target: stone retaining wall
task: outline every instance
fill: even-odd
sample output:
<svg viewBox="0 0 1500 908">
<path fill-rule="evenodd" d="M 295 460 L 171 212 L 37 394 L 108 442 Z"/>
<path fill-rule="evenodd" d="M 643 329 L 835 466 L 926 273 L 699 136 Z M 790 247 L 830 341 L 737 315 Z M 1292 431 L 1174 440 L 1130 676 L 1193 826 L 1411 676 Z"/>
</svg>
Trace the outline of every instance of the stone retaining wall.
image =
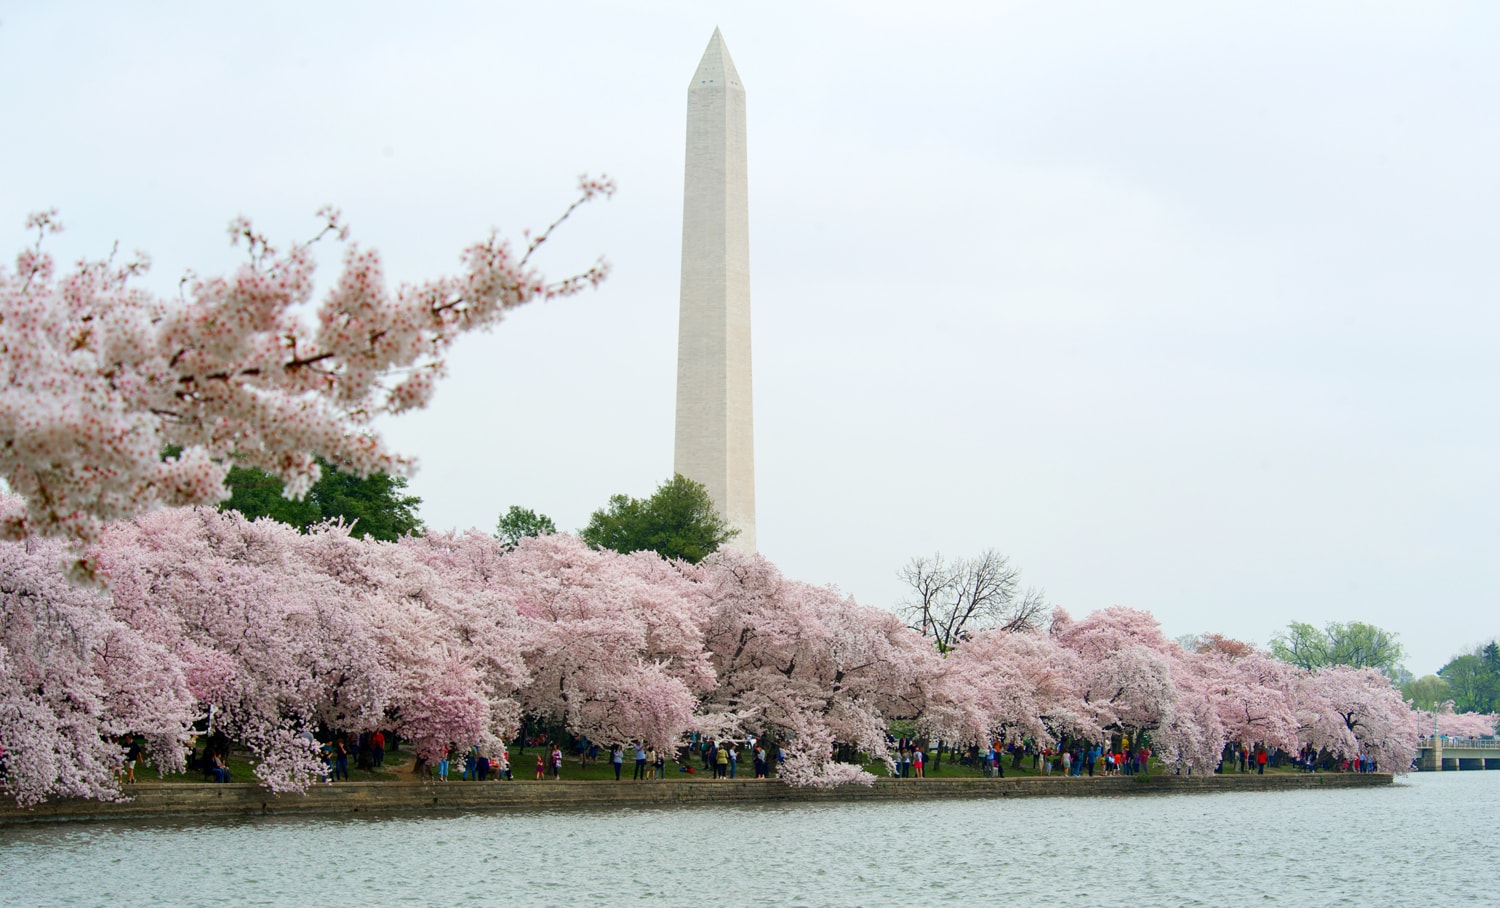
<svg viewBox="0 0 1500 908">
<path fill-rule="evenodd" d="M 26 810 L 0 800 L 0 823 L 162 816 L 301 814 L 427 810 L 481 810 L 494 808 L 748 802 L 807 802 L 836 800 L 899 801 L 938 798 L 999 798 L 1063 796 L 1110 796 L 1368 787 L 1392 784 L 1391 774 L 1371 774 L 1295 774 L 1202 776 L 1194 777 L 1167 775 L 1076 778 L 1042 776 L 1011 779 L 878 779 L 872 787 L 846 786 L 829 790 L 791 788 L 777 781 L 696 779 L 653 782 L 566 781 L 460 782 L 345 782 L 315 786 L 303 794 L 273 794 L 252 783 L 142 783 L 128 787 L 129 801 L 116 803 L 81 800 L 50 801 Z"/>
</svg>

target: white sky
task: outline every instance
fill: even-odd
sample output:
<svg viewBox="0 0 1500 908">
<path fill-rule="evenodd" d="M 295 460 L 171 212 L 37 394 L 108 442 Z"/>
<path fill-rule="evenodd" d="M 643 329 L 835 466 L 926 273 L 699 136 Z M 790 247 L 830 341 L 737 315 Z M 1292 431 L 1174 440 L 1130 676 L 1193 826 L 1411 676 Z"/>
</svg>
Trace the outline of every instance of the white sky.
<svg viewBox="0 0 1500 908">
<path fill-rule="evenodd" d="M 1500 331 L 1500 5 L 1482 2 L 902 3 L 866 0 L 653 3 L 0 3 L 0 250 L 19 250 L 27 212 L 57 205 L 69 229 L 51 247 L 63 259 L 140 247 L 154 255 L 153 287 L 171 293 L 184 269 L 213 274 L 239 262 L 222 229 L 239 212 L 284 241 L 309 236 L 320 204 L 341 205 L 361 243 L 382 250 L 394 282 L 452 272 L 462 247 L 488 233 L 543 226 L 571 200 L 577 174 L 607 172 L 621 184 L 614 201 L 585 208 L 542 263 L 559 277 L 607 254 L 617 270 L 601 292 L 525 311 L 459 347 L 433 407 L 388 426 L 393 446 L 423 461 L 412 485 L 429 526 L 488 529 L 511 503 L 536 508 L 574 530 L 614 492 L 646 495 L 671 472 L 686 86 L 715 25 L 720 26 L 748 91 L 759 545 L 790 577 L 837 585 L 873 606 L 900 599 L 896 570 L 915 554 L 1003 551 L 1075 616 L 1115 603 L 1152 610 L 1172 635 L 1213 630 L 1262 644 L 1289 621 L 1365 620 L 1399 632 L 1417 675 L 1499 630 L 1500 428 L 1495 417 Z"/>
</svg>

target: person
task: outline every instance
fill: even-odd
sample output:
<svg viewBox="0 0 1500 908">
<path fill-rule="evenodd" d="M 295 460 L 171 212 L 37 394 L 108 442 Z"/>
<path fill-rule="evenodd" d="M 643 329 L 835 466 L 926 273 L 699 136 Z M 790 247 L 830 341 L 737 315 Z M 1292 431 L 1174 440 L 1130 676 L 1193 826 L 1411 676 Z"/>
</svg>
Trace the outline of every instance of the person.
<svg viewBox="0 0 1500 908">
<path fill-rule="evenodd" d="M 767 770 L 766 755 L 763 747 L 757 742 L 753 747 L 752 752 L 754 771 L 756 779 L 765 779 L 767 776 Z"/>
<path fill-rule="evenodd" d="M 623 750 L 621 745 L 617 743 L 612 746 L 611 755 L 611 761 L 615 776 L 616 781 L 620 781 L 623 762 Z"/>
<path fill-rule="evenodd" d="M 348 748 L 346 739 L 344 735 L 339 735 L 334 741 L 335 758 L 334 781 L 341 779 L 349 781 L 348 764 Z"/>
<path fill-rule="evenodd" d="M 1268 754 L 1264 746 L 1260 746 L 1256 755 L 1257 769 L 1257 774 L 1263 775 L 1268 761 Z"/>
<path fill-rule="evenodd" d="M 542 754 L 538 753 L 536 758 L 535 771 L 535 780 L 543 780 L 545 776 L 545 762 Z"/>
<path fill-rule="evenodd" d="M 559 746 L 555 742 L 551 753 L 552 771 L 554 780 L 560 779 L 560 772 L 562 767 L 563 757 Z"/>
<path fill-rule="evenodd" d="M 478 749 L 477 745 L 473 745 L 466 751 L 464 769 L 462 776 L 462 780 L 477 780 L 477 763 Z"/>
<path fill-rule="evenodd" d="M 737 765 L 738 759 L 738 750 L 736 745 L 731 742 L 728 746 L 729 755 L 728 758 L 728 777 L 733 780 L 736 776 Z"/>
<path fill-rule="evenodd" d="M 125 746 L 125 783 L 132 784 L 136 783 L 135 774 L 135 768 L 140 755 L 140 747 L 134 736 L 127 736 L 123 739 Z"/>
<path fill-rule="evenodd" d="M 510 761 L 507 750 L 502 743 L 499 758 L 499 775 L 502 781 L 513 781 Z"/>
<path fill-rule="evenodd" d="M 231 780 L 231 776 L 224 759 L 220 753 L 216 752 L 212 755 L 211 762 L 210 775 L 214 783 L 227 783 Z"/>
<path fill-rule="evenodd" d="M 479 745 L 475 745 L 476 780 L 483 782 L 487 780 L 490 766 L 490 761 Z"/>
<path fill-rule="evenodd" d="M 451 744 L 443 750 L 438 765 L 438 780 L 444 782 L 448 781 L 449 770 L 451 753 L 453 748 Z"/>
<path fill-rule="evenodd" d="M 635 768 L 633 780 L 646 780 L 646 774 L 647 756 L 644 741 L 637 740 L 634 745 Z"/>
<path fill-rule="evenodd" d="M 665 776 L 665 752 L 660 749 L 653 749 L 652 754 L 652 758 L 655 770 L 655 780 L 663 780 Z"/>
<path fill-rule="evenodd" d="M 925 778 L 924 773 L 925 753 L 923 748 L 919 747 L 914 747 L 912 752 L 913 768 L 914 774 L 916 778 Z"/>
<path fill-rule="evenodd" d="M 716 774 L 716 779 L 724 779 L 728 777 L 729 757 L 729 747 L 725 744 L 721 744 L 717 749 L 717 754 L 715 758 Z"/>
</svg>

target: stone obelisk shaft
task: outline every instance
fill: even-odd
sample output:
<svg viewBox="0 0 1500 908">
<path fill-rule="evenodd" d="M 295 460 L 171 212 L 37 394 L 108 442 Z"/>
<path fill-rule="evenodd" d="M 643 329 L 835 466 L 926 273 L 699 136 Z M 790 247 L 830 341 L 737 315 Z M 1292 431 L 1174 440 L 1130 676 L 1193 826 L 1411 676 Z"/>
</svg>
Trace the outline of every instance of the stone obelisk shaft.
<svg viewBox="0 0 1500 908">
<path fill-rule="evenodd" d="M 688 101 L 675 450 L 675 472 L 702 483 L 727 521 L 740 532 L 728 545 L 746 551 L 756 550 L 753 438 L 745 92 L 721 35 L 716 28 L 689 87 Z"/>
</svg>

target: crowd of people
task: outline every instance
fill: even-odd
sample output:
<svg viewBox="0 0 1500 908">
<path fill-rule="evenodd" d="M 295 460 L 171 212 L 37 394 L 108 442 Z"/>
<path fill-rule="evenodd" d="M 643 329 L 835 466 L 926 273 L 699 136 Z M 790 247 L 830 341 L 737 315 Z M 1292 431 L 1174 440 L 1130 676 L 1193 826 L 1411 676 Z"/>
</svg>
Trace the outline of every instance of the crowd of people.
<svg viewBox="0 0 1500 908">
<path fill-rule="evenodd" d="M 703 773 L 717 779 L 737 779 L 742 755 L 748 757 L 755 779 L 769 779 L 773 757 L 761 741 L 752 735 L 742 741 L 691 736 L 671 758 L 681 773 L 695 775 L 699 772 L 694 763 L 701 765 Z M 590 767 L 606 760 L 616 781 L 623 781 L 625 765 L 632 765 L 631 781 L 657 781 L 665 779 L 669 753 L 640 739 L 604 745 L 581 736 L 574 739 L 571 750 L 580 767 Z M 464 751 L 454 744 L 439 762 L 432 776 L 436 781 L 448 781 L 450 764 L 463 760 L 462 780 L 484 781 L 493 778 L 509 781 L 513 779 L 509 749 L 502 745 L 493 756 L 480 745 L 472 745 Z M 535 779 L 562 779 L 565 753 L 561 743 L 543 736 L 522 737 L 523 746 L 538 747 L 535 759 Z M 774 759 L 784 763 L 786 751 L 778 746 Z M 422 761 L 418 760 L 417 773 L 423 775 Z"/>
<path fill-rule="evenodd" d="M 1005 778 L 1007 756 L 1013 770 L 1028 764 L 1032 774 L 1077 777 L 1135 775 L 1144 772 L 1153 754 L 1148 743 L 1133 743 L 1128 733 L 1113 736 L 1107 745 L 1067 739 L 1050 745 L 1029 739 L 1007 742 L 997 739 L 964 747 L 889 734 L 890 776 L 901 779 L 922 779 L 946 755 L 950 762 L 978 770 L 986 777 Z M 769 779 L 773 765 L 785 764 L 788 752 L 778 743 L 771 752 L 754 734 L 740 740 L 690 735 L 671 757 L 681 773 L 694 775 L 700 771 L 716 780 L 737 778 L 742 756 L 752 764 L 754 779 Z M 1335 756 L 1306 744 L 1296 755 L 1258 744 L 1228 744 L 1216 772 L 1264 773 L 1267 766 L 1291 765 L 1302 771 L 1377 772 L 1378 764 L 1373 755 Z M 509 746 L 450 745 L 435 762 L 418 756 L 412 770 L 418 777 L 440 782 L 450 781 L 453 768 L 458 767 L 460 781 L 515 780 Z M 622 781 L 625 764 L 633 764 L 632 781 L 664 780 L 669 753 L 640 740 L 603 745 L 580 736 L 569 746 L 580 768 L 608 761 L 616 781 Z M 388 741 L 383 730 L 356 735 L 334 734 L 323 741 L 304 731 L 303 738 L 322 757 L 325 782 L 348 781 L 350 761 L 367 772 L 384 768 Z M 230 741 L 220 733 L 209 736 L 200 754 L 195 741 L 187 760 L 188 769 L 201 771 L 208 782 L 232 781 L 228 765 Z M 535 780 L 563 778 L 564 744 L 543 734 L 518 738 L 521 749 L 535 748 Z M 119 781 L 131 785 L 143 751 L 134 735 L 119 737 L 122 759 Z M 0 749 L 0 780 L 4 771 L 4 751 Z"/>
</svg>

